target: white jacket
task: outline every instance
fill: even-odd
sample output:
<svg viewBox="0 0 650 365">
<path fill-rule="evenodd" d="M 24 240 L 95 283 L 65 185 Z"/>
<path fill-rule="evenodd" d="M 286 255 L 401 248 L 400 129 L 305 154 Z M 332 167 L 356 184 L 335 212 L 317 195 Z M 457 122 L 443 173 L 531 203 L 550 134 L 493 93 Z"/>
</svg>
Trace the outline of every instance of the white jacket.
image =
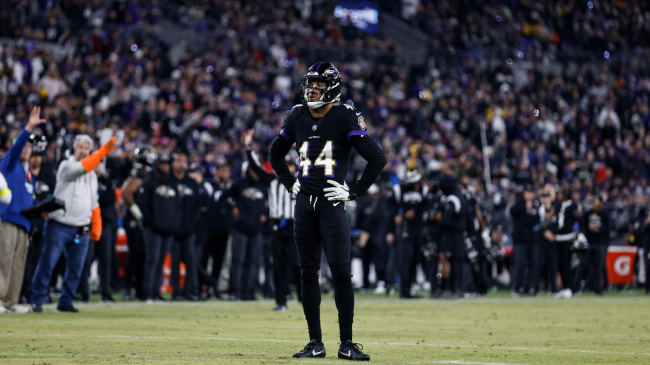
<svg viewBox="0 0 650 365">
<path fill-rule="evenodd" d="M 63 224 L 77 227 L 89 225 L 91 221 L 92 210 L 98 206 L 98 180 L 94 171 L 86 172 L 81 163 L 73 156 L 60 164 L 56 176 L 56 183 L 54 191 L 54 197 L 65 201 L 65 210 L 58 210 L 51 213 L 51 219 Z"/>
</svg>

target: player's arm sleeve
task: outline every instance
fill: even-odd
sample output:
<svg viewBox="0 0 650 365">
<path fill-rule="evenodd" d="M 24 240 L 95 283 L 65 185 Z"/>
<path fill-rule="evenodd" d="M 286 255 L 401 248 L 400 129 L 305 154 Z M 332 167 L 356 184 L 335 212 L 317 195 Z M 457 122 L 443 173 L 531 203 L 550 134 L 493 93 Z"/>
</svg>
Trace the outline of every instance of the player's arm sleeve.
<svg viewBox="0 0 650 365">
<path fill-rule="evenodd" d="M 10 204 L 12 198 L 12 194 L 10 188 L 9 190 L 8 185 L 2 173 L 0 173 L 0 203 L 6 204 Z"/>
<path fill-rule="evenodd" d="M 371 138 L 367 137 L 367 132 L 365 137 L 358 136 L 351 139 L 351 144 L 360 155 L 368 162 L 361 177 L 352 189 L 353 193 L 358 197 L 365 193 L 377 178 L 386 164 L 387 162 L 385 155 L 377 143 Z"/>
<path fill-rule="evenodd" d="M 254 171 L 259 178 L 261 182 L 268 186 L 271 182 L 271 181 L 275 179 L 275 174 L 267 172 L 262 166 L 260 162 L 259 157 L 251 147 L 246 147 L 246 152 L 249 163 L 249 167 Z"/>
<path fill-rule="evenodd" d="M 280 181 L 289 192 L 296 181 L 291 173 L 285 160 L 285 157 L 295 142 L 295 132 L 293 120 L 294 116 L 298 114 L 298 107 L 295 107 L 289 110 L 285 116 L 281 131 L 274 141 L 271 147 L 269 157 L 269 161 Z"/>
</svg>

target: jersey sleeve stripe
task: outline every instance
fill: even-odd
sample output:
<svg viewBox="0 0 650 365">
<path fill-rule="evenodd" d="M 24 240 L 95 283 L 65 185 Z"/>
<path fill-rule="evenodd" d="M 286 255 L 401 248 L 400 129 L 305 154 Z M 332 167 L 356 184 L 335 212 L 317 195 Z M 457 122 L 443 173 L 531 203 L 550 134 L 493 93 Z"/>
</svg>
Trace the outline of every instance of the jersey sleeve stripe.
<svg viewBox="0 0 650 365">
<path fill-rule="evenodd" d="M 368 134 L 368 132 L 364 130 L 352 130 L 354 131 L 349 132 L 347 136 L 348 142 L 350 141 L 350 137 L 353 136 L 369 135 Z"/>
<path fill-rule="evenodd" d="M 280 135 L 288 142 L 290 142 L 290 138 L 287 133 L 283 130 L 281 130 Z M 349 140 L 349 137 L 348 138 Z"/>
</svg>

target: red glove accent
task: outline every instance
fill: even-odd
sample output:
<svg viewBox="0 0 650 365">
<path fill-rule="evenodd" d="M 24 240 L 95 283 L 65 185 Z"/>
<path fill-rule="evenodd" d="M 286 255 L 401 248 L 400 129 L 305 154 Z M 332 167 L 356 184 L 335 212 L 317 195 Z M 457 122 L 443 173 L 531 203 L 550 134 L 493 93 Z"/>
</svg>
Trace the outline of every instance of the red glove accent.
<svg viewBox="0 0 650 365">
<path fill-rule="evenodd" d="M 102 233 L 102 223 L 101 212 L 100 207 L 95 207 L 92 212 L 91 223 L 91 227 L 89 235 L 89 241 L 99 241 Z"/>
</svg>

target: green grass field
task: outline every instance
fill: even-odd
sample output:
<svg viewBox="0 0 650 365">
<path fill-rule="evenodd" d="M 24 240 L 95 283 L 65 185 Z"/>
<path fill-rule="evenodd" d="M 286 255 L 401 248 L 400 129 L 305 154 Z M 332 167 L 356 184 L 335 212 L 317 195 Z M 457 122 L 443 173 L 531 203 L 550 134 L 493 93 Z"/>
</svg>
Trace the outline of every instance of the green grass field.
<svg viewBox="0 0 650 365">
<path fill-rule="evenodd" d="M 598 298 L 587 295 L 569 300 L 557 300 L 543 296 L 513 299 L 504 293 L 491 295 L 486 298 L 449 301 L 418 300 L 408 301 L 365 294 L 357 295 L 354 339 L 364 345 L 364 351 L 371 355 L 373 363 L 390 364 L 650 364 L 650 299 L 639 292 L 631 291 Z M 331 296 L 325 296 L 322 306 L 322 327 L 328 358 L 315 360 L 295 360 L 290 357 L 309 341 L 300 304 L 290 301 L 290 312 L 272 313 L 273 301 L 144 304 L 132 303 L 77 305 L 83 311 L 78 314 L 56 314 L 54 306 L 46 306 L 43 314 L 0 315 L 0 364 L 32 364 L 115 363 L 214 364 L 344 363 L 337 359 L 338 326 L 335 306 Z"/>
</svg>

